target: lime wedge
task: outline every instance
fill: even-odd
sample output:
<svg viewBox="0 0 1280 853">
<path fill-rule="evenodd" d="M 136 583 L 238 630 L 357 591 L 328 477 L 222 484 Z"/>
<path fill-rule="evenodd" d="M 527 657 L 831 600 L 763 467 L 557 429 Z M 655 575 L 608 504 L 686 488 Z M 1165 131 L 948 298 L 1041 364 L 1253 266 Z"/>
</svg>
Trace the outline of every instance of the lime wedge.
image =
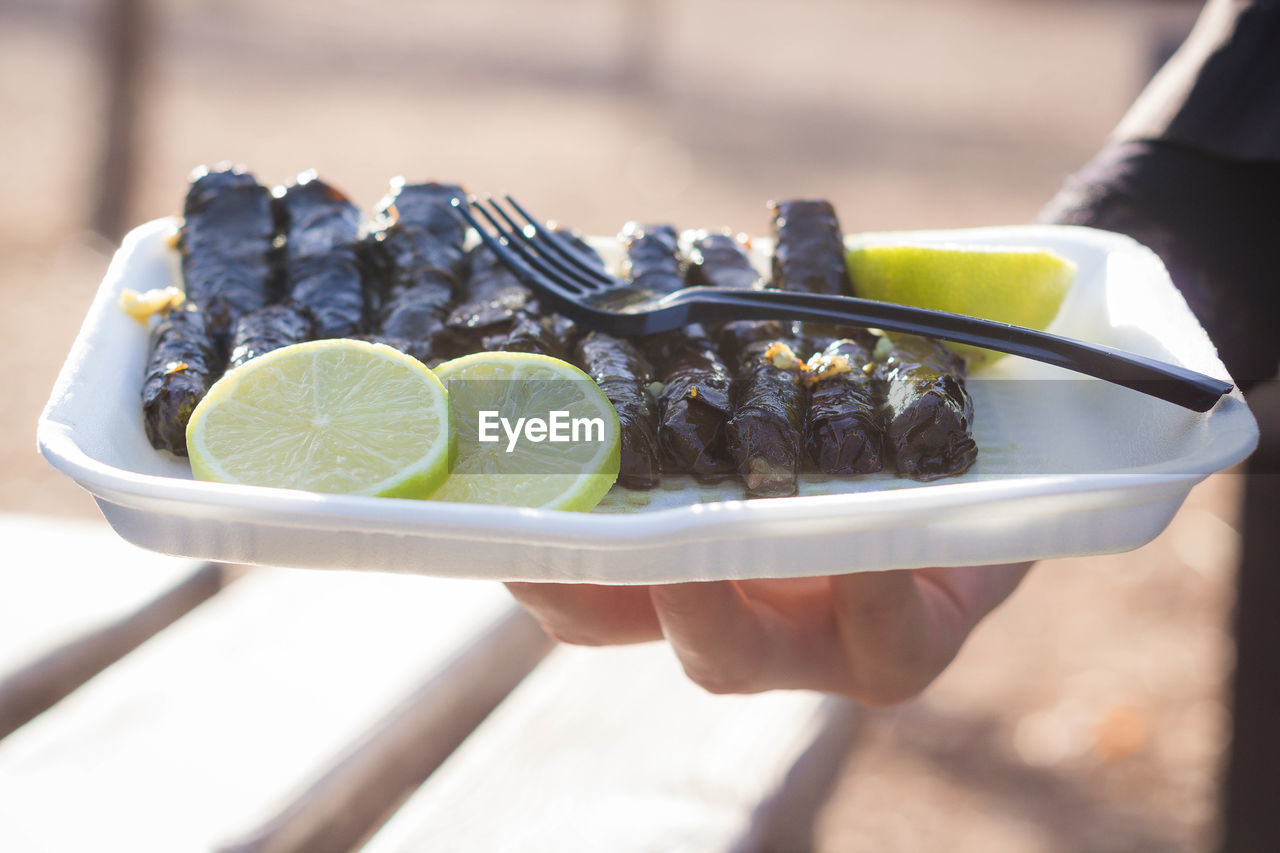
<svg viewBox="0 0 1280 853">
<path fill-rule="evenodd" d="M 1076 273 L 1076 264 L 1048 249 L 1016 247 L 874 245 L 851 249 L 846 259 L 855 296 L 951 312 L 1042 330 L 1046 328 L 1057 313 Z M 973 365 L 990 363 L 1003 354 L 973 347 L 950 345 Z"/>
<path fill-rule="evenodd" d="M 586 511 L 596 506 L 618 478 L 620 455 L 620 429 L 617 414 L 600 388 L 577 367 L 552 357 L 523 353 L 496 352 L 471 354 L 443 364 L 434 370 L 449 390 L 451 416 L 456 442 L 456 457 L 449 477 L 432 498 L 438 500 Z"/>
<path fill-rule="evenodd" d="M 449 453 L 448 399 L 443 384 L 422 363 L 387 346 L 342 339 L 301 343 L 272 351 L 226 373 L 193 411 L 186 434 L 193 475 L 198 479 L 333 493 L 420 498 L 430 496 L 447 476 Z"/>
</svg>

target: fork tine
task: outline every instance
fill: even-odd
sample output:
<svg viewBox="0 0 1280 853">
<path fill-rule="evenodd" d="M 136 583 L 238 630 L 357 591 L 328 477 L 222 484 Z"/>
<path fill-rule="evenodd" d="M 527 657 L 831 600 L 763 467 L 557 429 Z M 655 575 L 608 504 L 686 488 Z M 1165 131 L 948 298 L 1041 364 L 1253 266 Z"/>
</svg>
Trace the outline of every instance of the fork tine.
<svg viewBox="0 0 1280 853">
<path fill-rule="evenodd" d="M 533 216 L 509 194 L 504 194 L 505 200 L 535 229 L 536 239 L 547 246 L 560 258 L 572 264 L 586 275 L 603 286 L 615 286 L 617 282 L 597 266 L 598 259 L 586 255 L 563 236 L 539 224 L 539 220 Z"/>
<path fill-rule="evenodd" d="M 565 275 L 546 262 L 545 257 L 537 253 L 524 235 L 492 198 L 488 198 L 488 208 L 477 199 L 471 205 L 491 223 L 502 239 L 504 245 L 518 254 L 523 263 L 542 283 L 541 287 L 554 289 L 562 293 L 568 293 L 579 296 L 594 289 L 592 285 L 575 280 L 566 280 Z M 512 225 L 513 230 L 507 230 L 495 219 L 489 208 L 495 211 Z"/>
<path fill-rule="evenodd" d="M 494 199 L 489 198 L 489 204 L 511 227 L 511 236 L 518 242 L 526 244 L 540 263 L 540 266 L 548 275 L 571 279 L 584 293 L 616 285 L 615 281 L 606 275 L 597 274 L 581 265 L 581 261 L 568 262 L 545 250 L 546 244 L 529 235 L 528 231 L 531 227 L 535 234 L 541 233 L 536 223 L 531 223 L 527 226 L 522 225 L 511 217 Z"/>
<path fill-rule="evenodd" d="M 450 200 L 450 204 L 467 223 L 475 230 L 482 241 L 501 259 L 505 261 L 509 258 L 516 261 L 518 265 L 523 266 L 501 242 L 499 238 L 490 233 L 474 215 L 470 209 L 473 203 L 467 199 L 459 197 L 455 197 Z"/>
<path fill-rule="evenodd" d="M 513 246 L 500 225 L 493 218 L 477 201 L 456 197 L 451 200 L 451 204 L 458 212 L 476 231 L 481 239 L 509 269 L 529 285 L 554 291 L 562 291 L 556 281 L 541 274 L 525 260 L 519 246 Z M 472 206 L 479 211 L 498 233 L 496 236 L 483 226 L 471 211 Z"/>
</svg>

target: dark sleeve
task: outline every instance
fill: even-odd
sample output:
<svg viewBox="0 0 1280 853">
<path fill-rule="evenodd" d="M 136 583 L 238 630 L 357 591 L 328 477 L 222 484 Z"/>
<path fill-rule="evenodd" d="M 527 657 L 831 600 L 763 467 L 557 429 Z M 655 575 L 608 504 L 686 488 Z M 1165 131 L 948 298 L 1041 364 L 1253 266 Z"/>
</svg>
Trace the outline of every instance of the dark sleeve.
<svg viewBox="0 0 1280 853">
<path fill-rule="evenodd" d="M 1191 35 L 1135 102 L 1118 129 L 1120 139 L 1153 140 L 1182 145 L 1236 160 L 1280 162 L 1280 3 L 1273 0 L 1210 0 L 1205 6 Z"/>
<path fill-rule="evenodd" d="M 1274 270 L 1280 267 L 1280 71 L 1280 1 L 1209 0 L 1190 37 L 1141 94 L 1113 134 L 1113 140 L 1071 177 L 1038 217 L 1040 221 L 1089 226 L 1126 234 L 1155 251 L 1216 347 L 1233 380 L 1243 388 L 1274 376 L 1280 359 L 1280 336 L 1274 332 L 1280 317 L 1280 287 L 1276 287 Z"/>
<path fill-rule="evenodd" d="M 1280 164 L 1240 162 L 1161 142 L 1129 142 L 1110 145 L 1068 181 L 1040 215 L 1041 221 L 1088 226 L 1126 234 L 1154 251 L 1162 260 L 1172 280 L 1215 345 L 1234 382 L 1244 388 L 1274 376 L 1280 359 L 1280 335 L 1275 334 L 1280 315 L 1280 293 L 1275 272 L 1280 262 Z"/>
</svg>

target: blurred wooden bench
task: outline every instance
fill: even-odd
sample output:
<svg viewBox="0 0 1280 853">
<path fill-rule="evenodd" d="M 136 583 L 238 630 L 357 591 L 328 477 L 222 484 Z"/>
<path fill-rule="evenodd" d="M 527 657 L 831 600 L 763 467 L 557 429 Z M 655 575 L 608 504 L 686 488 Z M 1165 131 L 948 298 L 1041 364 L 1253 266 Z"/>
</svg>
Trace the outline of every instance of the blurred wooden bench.
<svg viewBox="0 0 1280 853">
<path fill-rule="evenodd" d="M 804 850 L 813 818 L 854 731 L 850 706 L 809 693 L 779 693 L 753 697 L 712 697 L 688 682 L 662 644 L 612 649 L 556 648 L 497 584 L 404 576 L 204 565 L 143 552 L 121 541 L 103 524 L 0 515 L 0 528 L 10 556 L 0 568 L 0 722 L 0 851 L 219 851 L 584 850 Z"/>
</svg>

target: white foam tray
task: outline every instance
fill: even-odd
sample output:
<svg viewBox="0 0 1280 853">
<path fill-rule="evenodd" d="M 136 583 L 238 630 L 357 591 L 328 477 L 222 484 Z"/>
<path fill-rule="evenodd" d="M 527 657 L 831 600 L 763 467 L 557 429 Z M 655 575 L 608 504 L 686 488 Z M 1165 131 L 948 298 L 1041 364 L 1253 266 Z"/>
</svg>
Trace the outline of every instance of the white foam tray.
<svg viewBox="0 0 1280 853">
<path fill-rule="evenodd" d="M 92 493 L 110 524 L 126 540 L 150 549 L 187 557 L 284 566 L 381 570 L 457 577 L 629 584 L 731 578 L 788 577 L 938 565 L 970 565 L 1128 550 L 1150 541 L 1168 524 L 1194 483 L 1247 457 L 1257 442 L 1257 425 L 1237 390 L 1204 415 L 1050 366 L 1011 358 L 972 378 L 980 461 L 962 477 L 919 485 L 886 472 L 861 479 L 806 475 L 797 498 L 743 500 L 739 484 L 699 485 L 689 477 L 667 477 L 658 489 L 643 494 L 616 487 L 593 513 L 327 495 L 192 481 L 186 460 L 151 449 L 143 431 L 139 395 L 146 357 L 148 330 L 116 307 L 121 289 L 161 287 L 179 280 L 171 220 L 156 220 L 131 231 L 113 260 L 40 419 L 37 444 L 50 463 Z M 926 243 L 1033 245 L 1050 247 L 1075 260 L 1080 271 L 1051 331 L 1169 360 L 1228 379 L 1216 352 L 1154 254 L 1124 236 L 1078 227 L 1013 227 L 853 236 L 849 244 L 894 238 Z"/>
</svg>

